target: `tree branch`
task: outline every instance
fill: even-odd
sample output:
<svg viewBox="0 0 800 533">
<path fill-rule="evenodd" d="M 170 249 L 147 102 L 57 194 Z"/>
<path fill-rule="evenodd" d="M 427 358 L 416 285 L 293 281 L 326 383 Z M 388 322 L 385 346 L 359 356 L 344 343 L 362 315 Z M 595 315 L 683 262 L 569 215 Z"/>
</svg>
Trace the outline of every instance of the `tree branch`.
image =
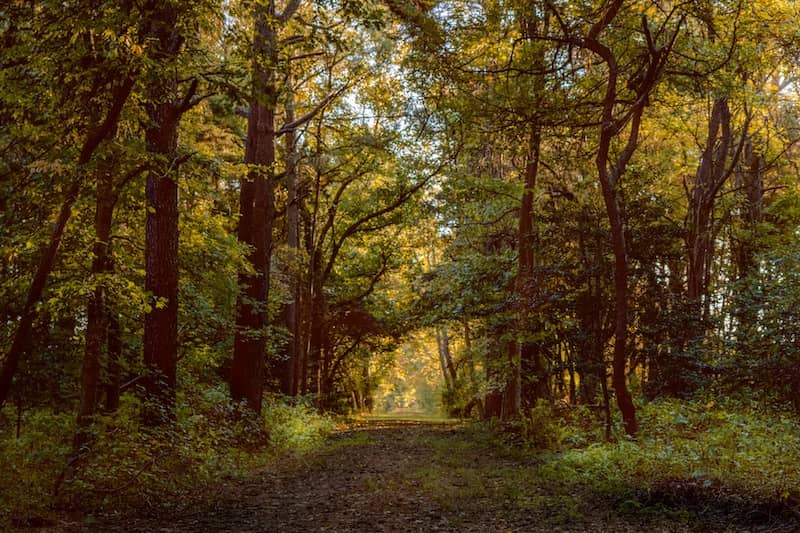
<svg viewBox="0 0 800 533">
<path fill-rule="evenodd" d="M 276 131 L 275 136 L 278 137 L 295 130 L 299 127 L 311 120 L 335 98 L 339 96 L 349 85 L 344 85 L 344 86 L 326 96 L 317 106 L 308 113 L 299 118 L 284 125 Z"/>
</svg>

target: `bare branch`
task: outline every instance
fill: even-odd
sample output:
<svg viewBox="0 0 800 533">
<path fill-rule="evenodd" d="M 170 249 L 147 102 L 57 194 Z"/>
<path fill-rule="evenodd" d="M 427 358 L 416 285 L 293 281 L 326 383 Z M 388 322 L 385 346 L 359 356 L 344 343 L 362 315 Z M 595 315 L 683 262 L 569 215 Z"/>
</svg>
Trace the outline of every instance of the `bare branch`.
<svg viewBox="0 0 800 533">
<path fill-rule="evenodd" d="M 279 137 L 296 129 L 311 120 L 334 99 L 344 92 L 348 85 L 344 85 L 344 86 L 328 95 L 313 109 L 308 113 L 301 117 L 291 122 L 284 125 L 278 130 L 275 133 L 276 137 Z"/>
</svg>

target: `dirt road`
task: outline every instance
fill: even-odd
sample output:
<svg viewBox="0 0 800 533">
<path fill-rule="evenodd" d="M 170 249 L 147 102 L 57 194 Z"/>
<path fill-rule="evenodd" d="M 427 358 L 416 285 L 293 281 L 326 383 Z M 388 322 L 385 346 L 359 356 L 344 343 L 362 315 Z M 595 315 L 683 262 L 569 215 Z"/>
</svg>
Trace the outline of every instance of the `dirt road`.
<svg viewBox="0 0 800 533">
<path fill-rule="evenodd" d="M 466 426 L 395 421 L 372 422 L 335 436 L 324 450 L 308 455 L 292 457 L 246 481 L 204 488 L 196 501 L 174 504 L 172 509 L 155 509 L 146 516 L 129 516 L 99 523 L 93 530 L 183 532 L 229 531 L 234 532 L 418 532 L 441 531 L 476 532 L 593 531 L 650 531 L 729 530 L 724 521 L 707 522 L 680 512 L 624 513 L 616 505 L 575 489 L 575 485 L 542 483 L 537 474 L 542 465 L 535 457 L 522 458 L 500 453 L 490 440 L 478 438 Z M 781 527 L 769 531 L 785 531 Z"/>
</svg>

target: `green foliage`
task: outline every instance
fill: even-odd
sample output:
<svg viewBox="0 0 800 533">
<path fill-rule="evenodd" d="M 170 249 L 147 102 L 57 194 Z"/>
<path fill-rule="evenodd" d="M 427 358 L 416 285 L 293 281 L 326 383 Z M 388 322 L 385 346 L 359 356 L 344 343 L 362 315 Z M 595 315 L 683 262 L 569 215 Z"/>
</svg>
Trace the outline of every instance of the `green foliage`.
<svg viewBox="0 0 800 533">
<path fill-rule="evenodd" d="M 270 431 L 270 444 L 273 449 L 280 451 L 306 451 L 321 445 L 322 441 L 334 430 L 333 422 L 328 418 L 320 416 L 315 409 L 305 402 L 297 402 L 291 405 L 283 403 L 271 403 L 265 407 L 263 416 L 265 425 Z"/>
<path fill-rule="evenodd" d="M 731 314 L 738 320 L 736 337 L 731 342 L 730 356 L 722 361 L 722 380 L 724 388 L 729 394 L 736 394 L 736 390 L 747 390 L 747 396 L 778 407 L 790 406 L 800 413 L 800 346 L 797 341 L 800 329 L 797 317 L 800 310 L 800 253 L 798 249 L 798 240 L 795 236 L 785 244 L 761 255 L 759 270 L 737 285 L 737 292 L 732 304 Z"/>
<path fill-rule="evenodd" d="M 514 436 L 520 439 L 526 446 L 536 450 L 559 450 L 567 434 L 563 424 L 556 415 L 550 402 L 540 399 L 534 407 L 523 411 L 519 417 L 514 419 L 506 426 L 506 430 Z"/>
<path fill-rule="evenodd" d="M 22 514 L 31 509 L 41 510 L 51 500 L 53 487 L 64 465 L 64 459 L 70 451 L 71 434 L 74 424 L 74 415 L 67 413 L 56 414 L 48 410 L 35 410 L 27 413 L 24 417 L 24 426 L 19 438 L 16 438 L 10 427 L 0 427 L 3 431 L 0 441 L 0 469 L 6 474 L 0 477 L 0 530 L 4 527 L 10 517 Z"/>
<path fill-rule="evenodd" d="M 74 415 L 39 409 L 27 413 L 19 440 L 9 433 L 0 442 L 0 467 L 9 474 L 0 478 L 0 527 L 11 518 L 47 515 L 64 508 L 85 513 L 123 509 L 164 497 L 187 497 L 204 484 L 243 476 L 282 453 L 308 451 L 320 446 L 333 429 L 333 422 L 303 403 L 287 404 L 276 398 L 270 400 L 261 419 L 232 403 L 224 387 L 207 387 L 179 400 L 177 424 L 148 429 L 141 424 L 141 403 L 133 396 L 125 395 L 119 411 L 114 416 L 98 415 L 90 429 L 90 442 L 76 457 L 71 450 Z"/>
<path fill-rule="evenodd" d="M 570 449 L 553 458 L 543 470 L 553 480 L 590 483 L 594 490 L 625 499 L 637 491 L 641 494 L 689 485 L 696 488 L 710 500 L 738 497 L 750 502 L 795 502 L 800 496 L 800 474 L 796 467 L 800 457 L 800 422 L 787 416 L 762 414 L 744 410 L 740 405 L 733 409 L 722 407 L 714 403 L 667 401 L 648 403 L 640 412 L 643 430 L 636 440 L 624 439 L 616 442 L 591 444 L 585 447 Z"/>
</svg>

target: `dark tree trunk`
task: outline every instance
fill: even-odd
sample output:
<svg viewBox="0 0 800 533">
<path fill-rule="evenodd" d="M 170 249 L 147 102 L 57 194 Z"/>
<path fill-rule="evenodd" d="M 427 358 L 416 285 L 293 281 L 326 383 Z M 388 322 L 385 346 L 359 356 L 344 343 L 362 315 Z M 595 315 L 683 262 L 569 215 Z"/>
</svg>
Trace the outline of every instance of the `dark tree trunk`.
<svg viewBox="0 0 800 533">
<path fill-rule="evenodd" d="M 714 100 L 709 118 L 707 138 L 688 199 L 689 203 L 685 226 L 685 239 L 687 256 L 686 287 L 682 304 L 683 320 L 677 321 L 678 327 L 670 333 L 671 340 L 670 349 L 658 363 L 660 393 L 675 397 L 684 397 L 696 388 L 700 377 L 700 362 L 695 350 L 703 345 L 710 316 L 711 303 L 709 295 L 709 287 L 715 252 L 714 245 L 719 227 L 713 220 L 719 191 L 732 174 L 733 165 L 738 156 L 732 154 L 733 142 L 729 104 L 726 97 L 719 97 Z"/>
<path fill-rule="evenodd" d="M 517 409 L 524 403 L 533 406 L 539 398 L 549 397 L 550 393 L 546 366 L 541 345 L 526 338 L 540 328 L 540 324 L 534 315 L 534 304 L 539 291 L 536 277 L 538 234 L 534 201 L 540 163 L 542 134 L 539 120 L 535 117 L 530 120 L 530 130 L 528 134 L 528 149 L 518 227 L 518 273 L 515 284 L 516 313 L 518 317 L 518 341 L 520 376 L 518 385 L 520 397 Z M 521 31 L 524 38 L 533 41 L 539 35 L 548 34 L 549 13 L 543 9 L 538 0 L 531 0 L 521 20 Z M 536 76 L 534 80 L 535 86 L 535 100 L 531 110 L 537 114 L 544 89 L 542 76 Z M 539 47 L 533 58 L 534 68 L 538 71 L 543 71 L 545 67 L 544 48 Z M 526 378 L 523 386 L 522 375 Z"/>
<path fill-rule="evenodd" d="M 739 237 L 734 243 L 734 263 L 738 280 L 744 281 L 758 273 L 759 269 L 757 260 L 758 244 L 758 227 L 763 219 L 764 181 L 765 162 L 763 156 L 755 152 L 752 143 L 747 141 L 743 155 L 742 166 L 738 174 L 738 188 L 742 191 L 741 208 L 741 225 Z M 758 324 L 758 310 L 746 298 L 739 298 L 735 314 L 737 343 L 741 346 L 740 353 L 748 353 L 748 346 L 753 330 Z"/>
<path fill-rule="evenodd" d="M 445 350 L 443 344 L 442 333 L 438 326 L 435 330 L 435 336 L 437 344 L 437 352 L 439 360 L 441 374 L 445 384 L 445 389 L 448 396 L 452 394 L 453 390 L 453 384 L 446 360 L 445 355 Z"/>
<path fill-rule="evenodd" d="M 131 76 L 123 79 L 112 89 L 111 100 L 104 119 L 98 124 L 91 128 L 83 145 L 77 163 L 77 176 L 68 189 L 52 231 L 50 240 L 41 257 L 29 288 L 23 310 L 13 338 L 12 344 L 5 357 L 0 375 L 0 410 L 7 400 L 19 362 L 30 351 L 33 322 L 36 316 L 36 307 L 41 299 L 54 263 L 67 223 L 71 215 L 71 209 L 78 196 L 84 178 L 82 174 L 101 142 L 112 135 L 116 129 L 120 115 L 134 85 L 135 78 Z"/>
<path fill-rule="evenodd" d="M 736 263 L 737 277 L 742 280 L 746 279 L 758 270 L 756 254 L 757 250 L 757 229 L 763 218 L 764 184 L 765 160 L 763 156 L 755 151 L 752 142 L 747 142 L 743 154 L 743 167 L 741 171 L 740 185 L 742 192 L 742 221 L 744 234 L 737 244 L 736 255 Z"/>
<path fill-rule="evenodd" d="M 688 258 L 687 281 L 687 299 L 697 307 L 697 320 L 701 321 L 705 300 L 708 296 L 709 274 L 713 256 L 713 230 L 712 217 L 718 192 L 731 173 L 727 165 L 729 159 L 732 143 L 730 124 L 731 116 L 727 98 L 719 97 L 714 100 L 709 123 L 709 130 L 701 161 L 698 167 L 694 185 L 691 192 L 686 235 Z"/>
<path fill-rule="evenodd" d="M 244 162 L 253 166 L 246 183 L 241 184 L 240 201 L 239 240 L 251 248 L 249 259 L 255 273 L 240 275 L 240 294 L 237 301 L 237 332 L 235 340 L 230 385 L 231 395 L 235 401 L 244 400 L 255 413 L 261 410 L 264 384 L 266 333 L 274 211 L 275 116 L 278 94 L 276 75 L 278 64 L 277 32 L 280 25 L 285 24 L 299 7 L 299 0 L 292 0 L 281 15 L 276 12 L 274 0 L 255 4 L 253 9 L 254 25 L 254 38 L 252 67 L 253 83 L 248 120 L 248 135 Z"/>
<path fill-rule="evenodd" d="M 178 117 L 170 104 L 159 104 L 149 110 L 150 119 L 159 127 L 147 131 L 146 135 L 148 151 L 157 156 L 163 156 L 169 161 L 156 162 L 158 169 L 148 172 L 146 187 L 147 210 L 145 255 L 146 269 L 145 289 L 150 295 L 150 309 L 145 316 L 144 327 L 144 361 L 147 368 L 147 378 L 144 383 L 149 400 L 157 404 L 147 420 L 152 423 L 171 419 L 175 392 L 177 356 L 178 270 L 178 189 L 174 172 L 170 167 L 176 156 Z"/>
<path fill-rule="evenodd" d="M 107 348 L 108 354 L 107 359 L 108 363 L 107 370 L 107 381 L 105 385 L 105 412 L 112 413 L 118 409 L 120 403 L 121 385 L 121 374 L 120 362 L 122 355 L 122 332 L 118 317 L 110 312 L 108 318 Z M 109 301 L 106 305 L 110 308 Z"/>
<path fill-rule="evenodd" d="M 457 377 L 456 369 L 454 364 L 450 347 L 450 340 L 446 326 L 442 326 L 440 330 L 441 338 L 441 350 L 445 364 L 446 370 L 450 377 L 451 384 L 455 385 Z"/>
<path fill-rule="evenodd" d="M 297 376 L 302 342 L 299 325 L 300 297 L 300 279 L 299 252 L 300 248 L 299 219 L 300 206 L 299 187 L 297 171 L 298 158 L 295 130 L 286 133 L 286 146 L 287 160 L 286 171 L 287 203 L 286 214 L 287 244 L 291 252 L 291 264 L 289 268 L 289 288 L 291 295 L 291 300 L 284 309 L 284 323 L 289 333 L 289 337 L 286 348 L 286 358 L 283 362 L 281 372 L 281 387 L 284 394 L 294 396 L 298 394 L 299 385 Z M 291 93 L 287 96 L 286 111 L 286 122 L 291 124 L 294 120 L 294 102 Z"/>
<path fill-rule="evenodd" d="M 308 354 L 308 366 L 309 377 L 313 382 L 312 391 L 321 396 L 324 392 L 322 380 L 325 365 L 323 349 L 326 334 L 325 329 L 325 319 L 327 314 L 326 303 L 322 290 L 322 285 L 315 281 L 316 288 L 314 288 L 309 311 Z"/>
<path fill-rule="evenodd" d="M 601 19 L 590 28 L 582 44 L 605 61 L 607 72 L 606 90 L 602 102 L 602 116 L 597 155 L 595 161 L 610 228 L 614 262 L 615 318 L 612 383 L 627 435 L 635 435 L 638 430 L 635 408 L 626 381 L 628 323 L 628 264 L 625 228 L 620 199 L 619 182 L 637 146 L 641 118 L 650 93 L 658 80 L 677 33 L 673 35 L 671 44 L 661 48 L 649 47 L 647 60 L 642 66 L 642 76 L 633 87 L 636 97 L 628 112 L 620 118 L 615 117 L 615 111 L 618 104 L 618 85 L 621 72 L 614 53 L 597 39 L 616 16 L 624 0 L 613 0 L 607 7 Z M 613 162 L 610 158 L 611 142 L 624 130 L 626 126 L 630 127 L 626 145 Z M 651 38 L 645 17 L 642 22 L 643 30 L 648 36 L 648 42 Z"/>
<path fill-rule="evenodd" d="M 178 277 L 178 189 L 177 182 L 178 152 L 178 129 L 181 117 L 197 85 L 181 100 L 177 100 L 178 82 L 175 76 L 164 71 L 165 76 L 150 80 L 146 109 L 149 121 L 145 131 L 146 148 L 151 157 L 151 168 L 146 177 L 146 195 L 147 209 L 145 229 L 145 262 L 146 266 L 145 289 L 150 295 L 150 310 L 145 314 L 143 348 L 146 377 L 143 381 L 146 395 L 145 422 L 152 425 L 173 421 L 174 411 L 177 359 Z M 156 41 L 150 54 L 163 65 L 172 67 L 180 52 L 184 40 L 176 30 L 179 14 L 178 7 L 156 8 L 150 33 Z"/>
<path fill-rule="evenodd" d="M 87 440 L 86 429 L 89 425 L 97 409 L 99 388 L 101 376 L 103 351 L 107 343 L 109 316 L 105 278 L 111 273 L 113 268 L 110 251 L 110 240 L 114 207 L 114 190 L 113 177 L 110 172 L 102 172 L 97 183 L 95 221 L 94 219 L 95 241 L 93 248 L 92 274 L 96 285 L 89 297 L 87 309 L 87 324 L 86 339 L 81 377 L 81 388 L 77 419 L 78 428 L 75 437 L 75 448 L 79 449 Z"/>
<path fill-rule="evenodd" d="M 464 342 L 464 356 L 469 379 L 471 383 L 475 381 L 475 362 L 474 355 L 472 352 L 472 337 L 469 319 L 465 314 L 462 318 Z"/>
<path fill-rule="evenodd" d="M 534 200 L 540 158 L 541 136 L 540 126 L 534 123 L 531 127 L 529 139 L 529 151 L 525 174 L 525 185 L 521 203 L 518 234 L 519 252 L 519 270 L 515 285 L 521 339 L 519 343 L 521 373 L 525 376 L 526 386 L 521 386 L 522 401 L 532 407 L 539 398 L 546 398 L 550 396 L 547 368 L 540 343 L 531 341 L 525 338 L 540 327 L 539 321 L 533 316 L 533 306 L 539 292 L 536 276 L 536 247 L 538 243 L 538 232 L 536 228 Z"/>
<path fill-rule="evenodd" d="M 626 382 L 628 323 L 628 263 L 624 221 L 620 197 L 620 181 L 637 147 L 642 114 L 649 100 L 650 95 L 660 78 L 677 36 L 677 30 L 670 35 L 668 43 L 657 47 L 650 32 L 647 17 L 642 17 L 642 30 L 649 46 L 641 51 L 646 54 L 637 73 L 626 84 L 632 92 L 632 103 L 618 115 L 620 103 L 619 85 L 621 72 L 616 55 L 598 39 L 615 18 L 624 4 L 624 0 L 613 0 L 606 5 L 599 20 L 591 26 L 586 34 L 578 43 L 605 63 L 607 71 L 606 89 L 602 101 L 601 121 L 597 154 L 595 162 L 610 227 L 614 262 L 615 318 L 612 383 L 627 435 L 634 435 L 638 430 L 635 408 Z M 612 141 L 627 128 L 629 128 L 626 144 L 612 162 L 610 156 Z"/>
</svg>

